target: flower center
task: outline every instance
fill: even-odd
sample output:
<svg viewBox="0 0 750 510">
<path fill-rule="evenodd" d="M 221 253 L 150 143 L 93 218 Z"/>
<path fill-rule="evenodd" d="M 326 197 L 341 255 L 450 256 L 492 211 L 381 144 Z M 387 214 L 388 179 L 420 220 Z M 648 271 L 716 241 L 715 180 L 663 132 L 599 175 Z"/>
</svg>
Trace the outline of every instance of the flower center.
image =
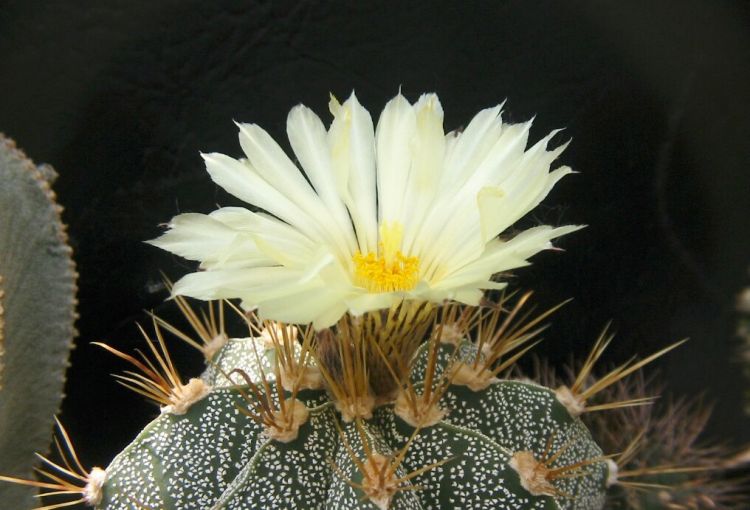
<svg viewBox="0 0 750 510">
<path fill-rule="evenodd" d="M 380 238 L 377 254 L 370 252 L 365 256 L 360 252 L 354 253 L 353 260 L 355 264 L 355 279 L 357 284 L 374 293 L 401 291 L 407 291 L 412 289 L 417 285 L 419 268 L 419 257 L 406 257 L 400 250 L 403 233 L 403 227 L 397 222 L 384 222 L 379 229 Z"/>
</svg>

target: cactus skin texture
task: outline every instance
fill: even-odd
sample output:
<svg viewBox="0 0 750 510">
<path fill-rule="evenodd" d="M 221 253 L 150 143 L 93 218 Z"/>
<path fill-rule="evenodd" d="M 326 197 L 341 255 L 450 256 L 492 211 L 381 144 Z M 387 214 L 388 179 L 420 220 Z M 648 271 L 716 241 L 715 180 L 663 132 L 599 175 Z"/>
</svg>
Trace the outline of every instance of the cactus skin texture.
<svg viewBox="0 0 750 510">
<path fill-rule="evenodd" d="M 477 357 L 477 343 L 465 338 L 452 343 L 425 342 L 411 355 L 408 387 L 414 388 L 412 395 L 423 395 L 430 380 L 432 390 L 441 396 L 439 407 L 446 412 L 436 423 L 416 428 L 399 416 L 392 401 L 375 407 L 370 415 L 343 419 L 332 399 L 333 392 L 320 389 L 280 390 L 279 346 L 258 338 L 230 339 L 214 357 L 201 379 L 213 390 L 181 415 L 163 412 L 109 465 L 98 508 L 112 510 L 139 508 L 156 509 L 448 509 L 600 509 L 604 505 L 608 467 L 601 451 L 580 419 L 572 416 L 556 397 L 555 391 L 531 382 L 494 379 L 477 391 L 439 377 L 461 362 L 469 364 Z M 270 407 L 279 408 L 278 391 L 283 391 L 287 409 L 295 395 L 308 411 L 293 440 L 277 440 L 265 426 L 238 410 L 260 400 L 249 395 L 254 387 L 270 398 Z M 513 460 L 520 451 L 525 459 L 535 459 L 548 478 L 526 489 Z M 299 357 L 299 341 L 291 346 Z"/>
<path fill-rule="evenodd" d="M 592 369 L 614 336 L 604 331 L 583 363 L 566 369 L 562 379 L 542 360 L 535 365 L 534 382 L 522 375 L 516 361 L 534 346 L 543 321 L 554 309 L 529 320 L 530 312 L 521 311 L 529 293 L 508 308 L 505 300 L 480 306 L 405 304 L 356 317 L 344 316 L 332 330 L 263 321 L 229 303 L 250 328 L 249 338 L 228 338 L 223 303 L 211 303 L 206 311 L 195 313 L 184 298 L 175 298 L 199 340 L 153 315 L 153 335 L 140 328 L 148 346 L 132 356 L 105 344 L 97 344 L 136 367 L 116 377 L 118 382 L 157 403 L 162 411 L 106 469 L 84 469 L 63 426 L 58 422 L 57 456 L 45 461 L 39 481 L 0 475 L 0 481 L 41 488 L 46 502 L 36 510 L 77 506 L 107 510 L 376 509 L 508 509 L 585 510 L 616 509 L 718 509 L 747 508 L 746 484 L 741 471 L 750 459 L 750 451 L 734 452 L 697 442 L 710 413 L 697 402 L 678 400 L 661 407 L 652 405 L 660 389 L 640 375 L 627 377 L 683 342 L 674 344 L 638 361 L 633 359 L 595 377 Z M 185 382 L 169 356 L 164 330 L 196 348 L 207 360 L 204 373 Z"/>
<path fill-rule="evenodd" d="M 52 427 L 63 396 L 64 375 L 75 334 L 76 273 L 67 239 L 66 227 L 61 221 L 61 208 L 51 187 L 56 175 L 52 167 L 35 165 L 11 140 L 0 134 L 0 473 L 15 476 L 30 476 L 38 460 L 33 453 L 47 451 Z M 30 508 L 35 502 L 33 489 L 18 485 L 0 484 L 0 508 Z"/>
</svg>

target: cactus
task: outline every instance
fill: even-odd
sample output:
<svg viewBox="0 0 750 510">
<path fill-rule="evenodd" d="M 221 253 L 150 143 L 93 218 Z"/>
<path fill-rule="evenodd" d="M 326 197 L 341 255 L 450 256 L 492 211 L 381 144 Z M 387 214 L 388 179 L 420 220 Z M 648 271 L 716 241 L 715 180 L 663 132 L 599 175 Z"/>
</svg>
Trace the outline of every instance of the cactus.
<svg viewBox="0 0 750 510">
<path fill-rule="evenodd" d="M 546 376 L 534 377 L 554 388 L 511 374 L 519 357 L 536 344 L 534 339 L 551 311 L 516 323 L 528 298 L 524 296 L 510 308 L 507 300 L 475 311 L 456 306 L 425 310 L 398 309 L 341 320 L 334 329 L 321 332 L 269 321 L 236 310 L 249 327 L 250 337 L 229 338 L 223 326 L 223 313 L 194 313 L 183 298 L 176 298 L 200 336 L 199 342 L 155 316 L 152 335 L 141 329 L 148 347 L 136 357 L 99 344 L 133 366 L 117 380 L 160 405 L 161 412 L 106 469 L 85 470 L 72 454 L 61 449 L 62 460 L 46 471 L 53 483 L 42 487 L 72 492 L 78 498 L 57 503 L 83 503 L 98 509 L 203 509 L 370 508 L 374 509 L 483 508 L 533 509 L 670 508 L 668 504 L 714 502 L 717 508 L 740 508 L 724 503 L 727 495 L 741 487 L 739 480 L 716 482 L 716 463 L 727 454 L 710 448 L 690 449 L 707 416 L 687 406 L 670 407 L 664 419 L 649 418 L 651 397 L 638 377 L 629 383 L 625 377 L 674 346 L 639 361 L 627 363 L 595 379 L 591 368 L 613 337 L 603 334 L 572 381 Z M 200 377 L 185 380 L 169 356 L 166 331 L 200 349 L 207 363 Z M 373 355 L 373 331 L 386 330 L 399 348 Z M 390 326 L 406 313 L 416 326 L 398 335 Z M 59 443 L 73 450 L 63 428 Z M 420 331 L 427 336 L 424 342 L 410 341 Z M 61 473 L 74 476 L 70 482 L 60 483 Z M 675 437 L 676 421 L 682 426 Z"/>
<path fill-rule="evenodd" d="M 561 404 L 555 391 L 531 382 L 498 379 L 530 345 L 542 316 L 526 324 L 506 324 L 505 331 L 471 335 L 465 327 L 476 320 L 484 330 L 508 318 L 498 305 L 470 321 L 450 322 L 467 314 L 427 307 L 364 315 L 358 323 L 345 318 L 327 335 L 280 324 L 247 319 L 255 337 L 229 339 L 211 358 L 203 375 L 184 384 L 170 359 L 162 333 L 163 321 L 154 320 L 154 339 L 147 337 L 151 357 L 135 358 L 107 346 L 142 373 L 122 376 L 120 381 L 162 405 L 162 413 L 105 469 L 84 473 L 89 483 L 78 491 L 99 509 L 149 508 L 602 508 L 609 464 L 585 426 Z M 418 327 L 389 336 L 396 342 L 386 375 L 371 349 L 374 322 L 389 330 L 403 313 L 411 315 Z M 433 323 L 437 324 L 424 344 L 411 339 Z M 355 368 L 368 355 L 374 357 L 364 372 Z M 376 379 L 391 377 L 393 383 L 374 386 Z M 525 298 L 511 311 L 511 319 L 523 305 Z"/>
<path fill-rule="evenodd" d="M 36 166 L 8 139 L 0 135 L 0 266 L 0 472 L 17 476 L 29 476 L 37 461 L 34 451 L 47 451 L 54 414 L 58 411 L 62 397 L 65 370 L 75 331 L 76 275 L 65 228 L 60 219 L 61 209 L 50 186 L 57 175 L 50 166 Z M 0 488 L 0 500 L 5 508 L 26 508 L 33 504 L 33 490 L 4 484 Z"/>
<path fill-rule="evenodd" d="M 750 382 L 750 286 L 744 286 L 738 294 L 736 300 L 736 309 L 738 316 L 737 335 L 741 342 L 739 355 L 744 368 L 743 372 L 746 379 Z M 745 413 L 750 415 L 750 387 L 745 392 Z"/>
<path fill-rule="evenodd" d="M 700 478 L 713 467 L 699 455 L 695 465 L 659 464 L 641 467 L 637 447 L 647 431 L 624 430 L 625 446 L 608 440 L 607 429 L 594 416 L 620 413 L 652 404 L 655 394 L 620 392 L 634 373 L 683 342 L 674 344 L 640 360 L 632 359 L 600 375 L 595 368 L 613 337 L 605 331 L 569 381 L 540 373 L 537 382 L 518 376 L 517 361 L 534 347 L 555 308 L 536 315 L 529 308 L 530 294 L 504 295 L 503 272 L 526 265 L 532 255 L 551 246 L 551 240 L 581 228 L 540 226 L 511 235 L 507 227 L 536 206 L 570 168 L 548 168 L 565 147 L 546 150 L 553 133 L 526 150 L 529 124 L 503 125 L 499 107 L 480 111 L 462 133 L 443 133 L 441 106 L 435 95 L 424 95 L 413 106 L 400 94 L 385 107 L 376 132 L 370 116 L 353 95 L 342 105 L 333 97 L 329 106 L 335 118 L 327 132 L 315 114 L 300 105 L 289 113 L 289 140 L 306 174 L 306 179 L 266 132 L 254 125 L 240 125 L 240 141 L 248 159 L 237 160 L 220 154 L 203 155 L 212 178 L 228 191 L 271 214 L 228 206 L 208 215 L 182 214 L 152 244 L 199 262 L 201 271 L 183 277 L 169 290 L 198 338 L 152 314 L 152 333 L 141 327 L 147 348 L 132 355 L 105 344 L 98 345 L 132 366 L 116 380 L 160 406 L 160 414 L 105 468 L 86 469 L 79 462 L 66 431 L 59 425 L 58 460 L 48 459 L 40 481 L 0 476 L 4 480 L 46 489 L 53 509 L 80 504 L 102 510 L 156 509 L 348 509 L 408 510 L 415 509 L 600 510 L 624 491 L 674 484 L 673 501 L 701 504 Z M 195 347 L 207 361 L 199 377 L 183 378 L 169 353 L 167 333 Z M 229 337 L 224 308 L 248 327 L 246 337 Z M 211 301 L 207 311 L 196 313 L 184 296 Z M 642 499 L 649 509 L 662 502 L 651 493 Z M 688 486 L 692 492 L 684 499 L 678 492 Z"/>
<path fill-rule="evenodd" d="M 165 398 L 162 415 L 149 425 L 107 468 L 107 480 L 102 489 L 100 507 L 109 509 L 132 508 L 135 503 L 147 508 L 569 508 L 594 509 L 602 506 L 608 469 L 606 459 L 579 418 L 571 415 L 558 400 L 554 391 L 533 383 L 474 376 L 476 367 L 497 374 L 509 366 L 502 357 L 532 340 L 527 328 L 498 337 L 483 355 L 476 339 L 458 338 L 458 343 L 440 343 L 440 330 L 408 360 L 408 380 L 397 381 L 390 400 L 353 375 L 354 361 L 372 339 L 352 324 L 338 324 L 335 342 L 351 342 L 352 351 L 336 357 L 324 354 L 326 340 L 316 339 L 316 351 L 309 350 L 311 333 L 299 333 L 302 342 L 286 334 L 283 325 L 267 324 L 255 338 L 232 339 L 219 351 L 196 386 L 211 388 L 208 394 L 178 410 Z M 321 377 L 303 377 L 311 371 L 321 374 L 329 390 L 305 388 L 320 382 Z M 371 363 L 370 381 L 382 376 Z M 159 357 L 166 372 L 170 372 L 165 352 Z"/>
</svg>

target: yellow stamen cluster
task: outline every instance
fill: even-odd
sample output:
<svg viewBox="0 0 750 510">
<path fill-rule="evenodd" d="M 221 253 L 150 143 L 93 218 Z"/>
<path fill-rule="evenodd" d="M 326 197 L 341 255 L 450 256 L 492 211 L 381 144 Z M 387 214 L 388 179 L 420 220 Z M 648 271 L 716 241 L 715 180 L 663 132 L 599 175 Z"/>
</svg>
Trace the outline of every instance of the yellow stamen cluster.
<svg viewBox="0 0 750 510">
<path fill-rule="evenodd" d="M 419 257 L 406 257 L 400 250 L 401 241 L 403 236 L 403 229 L 401 225 L 395 222 L 389 223 L 385 222 L 379 227 L 380 239 L 378 246 L 378 255 L 370 251 L 366 256 L 360 252 L 354 254 L 353 259 L 355 266 L 355 281 L 359 285 L 374 293 L 405 291 L 411 290 L 416 287 L 419 277 Z"/>
</svg>

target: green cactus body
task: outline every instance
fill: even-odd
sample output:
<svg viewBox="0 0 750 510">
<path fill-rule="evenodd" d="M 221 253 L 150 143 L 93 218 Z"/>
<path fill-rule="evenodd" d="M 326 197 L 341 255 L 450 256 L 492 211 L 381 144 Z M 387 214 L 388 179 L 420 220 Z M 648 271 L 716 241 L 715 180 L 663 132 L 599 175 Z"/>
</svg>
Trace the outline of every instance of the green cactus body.
<svg viewBox="0 0 750 510">
<path fill-rule="evenodd" d="M 61 220 L 62 207 L 58 205 L 52 185 L 58 174 L 48 165 L 36 165 L 9 139 L 0 134 L 0 264 L 0 475 L 30 477 L 39 463 L 34 452 L 47 452 L 54 415 L 58 412 L 62 399 L 68 358 L 76 332 L 76 272 L 65 226 Z M 2 508 L 28 508 L 35 503 L 34 489 L 17 485 L 0 484 L 0 500 Z"/>
<path fill-rule="evenodd" d="M 439 423 L 416 430 L 394 413 L 394 404 L 378 406 L 371 419 L 344 423 L 323 390 L 303 390 L 296 396 L 309 410 L 308 418 L 299 428 L 297 438 L 286 443 L 266 436 L 263 427 L 238 411 L 248 386 L 231 384 L 226 375 L 240 366 L 256 384 L 265 376 L 273 386 L 273 350 L 257 355 L 263 343 L 250 339 L 232 339 L 225 345 L 202 377 L 213 390 L 183 415 L 162 413 L 109 465 L 99 508 L 108 510 L 140 508 L 159 509 L 318 509 L 390 508 L 395 509 L 485 508 L 502 509 L 602 509 L 608 471 L 601 451 L 579 419 L 571 417 L 551 390 L 530 382 L 496 381 L 477 393 L 463 386 L 450 386 L 440 404 L 449 411 Z M 568 475 L 552 481 L 555 495 L 533 495 L 525 488 L 511 461 L 515 452 L 532 452 L 537 459 L 550 458 L 550 469 L 573 467 Z M 393 482 L 381 500 L 366 493 L 363 469 L 369 456 L 390 460 L 403 451 L 403 460 L 393 466 Z M 424 347 L 413 362 L 411 376 L 421 382 L 426 359 Z M 442 347 L 437 365 L 444 371 L 449 358 L 448 347 Z"/>
</svg>

